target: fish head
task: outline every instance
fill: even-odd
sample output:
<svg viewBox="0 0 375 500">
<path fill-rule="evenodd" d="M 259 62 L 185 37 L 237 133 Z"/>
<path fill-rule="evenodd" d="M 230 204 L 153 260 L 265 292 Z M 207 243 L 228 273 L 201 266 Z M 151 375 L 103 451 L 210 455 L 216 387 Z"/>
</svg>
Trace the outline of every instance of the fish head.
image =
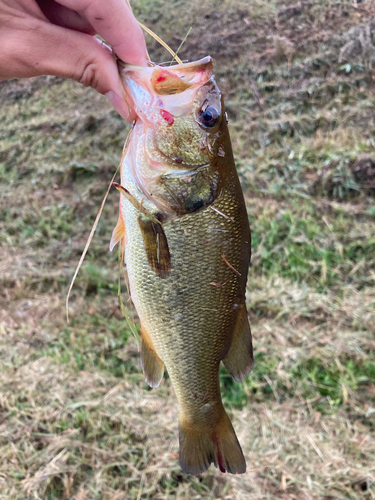
<svg viewBox="0 0 375 500">
<path fill-rule="evenodd" d="M 218 193 L 217 157 L 223 155 L 223 146 L 227 132 L 224 107 L 221 94 L 214 79 L 212 57 L 206 57 L 200 61 L 170 66 L 138 67 L 125 65 L 120 71 L 124 86 L 126 102 L 134 109 L 138 117 L 136 123 L 138 138 L 143 137 L 142 148 L 143 162 L 137 173 L 144 192 L 150 192 L 151 186 L 154 195 L 173 211 L 191 212 L 211 203 Z"/>
</svg>

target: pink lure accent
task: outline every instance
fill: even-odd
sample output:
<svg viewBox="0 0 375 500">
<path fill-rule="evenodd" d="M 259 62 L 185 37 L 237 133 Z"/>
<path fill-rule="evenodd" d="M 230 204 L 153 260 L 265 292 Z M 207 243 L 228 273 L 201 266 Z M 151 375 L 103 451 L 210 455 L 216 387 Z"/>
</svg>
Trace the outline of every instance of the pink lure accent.
<svg viewBox="0 0 375 500">
<path fill-rule="evenodd" d="M 172 114 L 167 111 L 168 110 L 161 109 L 160 112 L 161 116 L 167 121 L 168 125 L 173 125 L 174 121 L 174 118 Z"/>
</svg>

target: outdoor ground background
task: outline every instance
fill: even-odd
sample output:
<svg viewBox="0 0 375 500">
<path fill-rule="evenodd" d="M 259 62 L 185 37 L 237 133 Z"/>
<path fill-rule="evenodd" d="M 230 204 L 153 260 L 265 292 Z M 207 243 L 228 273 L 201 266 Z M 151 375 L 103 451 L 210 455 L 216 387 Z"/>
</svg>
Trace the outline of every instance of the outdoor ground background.
<svg viewBox="0 0 375 500">
<path fill-rule="evenodd" d="M 253 255 L 248 284 L 248 302 L 254 338 L 255 370 L 243 384 L 235 383 L 222 371 L 223 396 L 247 459 L 248 471 L 244 476 L 223 475 L 212 467 L 198 479 L 182 474 L 178 464 L 177 402 L 168 378 L 158 389 L 149 390 L 141 373 L 138 346 L 119 310 L 117 295 L 117 253 L 109 253 L 109 239 L 118 215 L 119 192 L 112 190 L 90 249 L 74 288 L 71 304 L 71 325 L 66 324 L 64 302 L 70 281 L 109 182 L 119 162 L 128 127 L 102 96 L 71 81 L 48 77 L 0 83 L 0 472 L 0 499 L 40 499 L 111 500 L 134 499 L 375 499 L 374 381 L 375 281 L 375 2 L 311 0 L 298 3 L 262 0 L 181 1 L 133 0 L 136 15 L 176 50 L 190 27 L 192 31 L 180 52 L 180 58 L 192 60 L 209 54 L 214 57 L 217 80 L 226 97 L 232 140 L 253 233 Z M 151 39 L 146 38 L 153 61 L 167 61 L 170 56 Z"/>
</svg>

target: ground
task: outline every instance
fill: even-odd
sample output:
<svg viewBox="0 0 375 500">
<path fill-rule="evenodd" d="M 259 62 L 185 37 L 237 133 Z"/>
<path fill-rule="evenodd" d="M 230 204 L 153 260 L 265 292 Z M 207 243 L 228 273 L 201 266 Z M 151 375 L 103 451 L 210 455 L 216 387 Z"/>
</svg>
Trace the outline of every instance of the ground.
<svg viewBox="0 0 375 500">
<path fill-rule="evenodd" d="M 69 284 L 108 185 L 119 162 L 128 127 L 102 96 L 71 81 L 49 77 L 0 83 L 0 365 L 1 499 L 40 499 L 111 500 L 132 499 L 370 499 L 375 497 L 374 397 L 375 263 L 375 89 L 374 76 L 375 6 L 372 0 L 346 2 L 253 0 L 193 1 L 133 0 L 134 13 L 176 50 L 191 26 L 192 31 L 178 54 L 188 61 L 208 54 L 213 55 L 218 84 L 225 94 L 233 146 L 253 232 L 253 253 L 247 295 L 254 340 L 255 368 L 243 384 L 233 382 L 223 369 L 221 376 L 222 392 L 247 460 L 248 472 L 242 476 L 221 475 L 214 467 L 197 479 L 182 473 L 178 464 L 178 414 L 176 399 L 168 377 L 158 389 L 149 390 L 140 369 L 138 345 L 120 311 L 117 296 L 118 265 L 116 252 L 109 253 L 110 234 L 117 221 L 119 193 L 111 190 L 90 250 L 74 287 L 70 305 L 71 323 L 66 322 L 64 303 Z M 151 58 L 158 62 L 169 61 L 169 54 L 147 37 Z M 138 323 L 122 283 L 124 304 Z"/>
</svg>

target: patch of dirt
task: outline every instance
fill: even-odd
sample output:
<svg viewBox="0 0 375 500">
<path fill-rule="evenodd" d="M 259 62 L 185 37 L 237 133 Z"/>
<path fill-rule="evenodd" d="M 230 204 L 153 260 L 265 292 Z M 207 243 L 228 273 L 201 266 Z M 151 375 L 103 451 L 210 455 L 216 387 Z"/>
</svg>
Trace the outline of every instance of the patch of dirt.
<svg viewBox="0 0 375 500">
<path fill-rule="evenodd" d="M 363 154 L 358 156 L 354 163 L 350 166 L 354 177 L 359 186 L 365 190 L 369 190 L 373 194 L 375 194 L 375 155 Z"/>
<path fill-rule="evenodd" d="M 39 76 L 39 77 L 20 79 L 15 79 L 0 81 L 0 101 L 14 101 L 32 96 L 39 88 L 48 87 L 62 83 L 65 80 L 61 77 L 51 76 Z"/>
</svg>

